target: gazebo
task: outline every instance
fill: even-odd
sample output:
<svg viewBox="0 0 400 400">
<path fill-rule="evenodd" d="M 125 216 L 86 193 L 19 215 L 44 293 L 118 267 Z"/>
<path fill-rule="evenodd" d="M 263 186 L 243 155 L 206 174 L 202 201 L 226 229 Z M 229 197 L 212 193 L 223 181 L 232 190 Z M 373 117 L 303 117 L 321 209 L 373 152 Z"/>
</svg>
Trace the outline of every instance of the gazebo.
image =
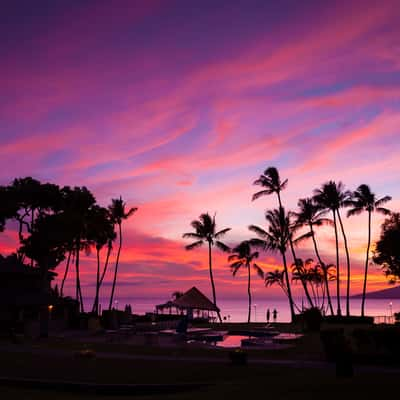
<svg viewBox="0 0 400 400">
<path fill-rule="evenodd" d="M 164 304 L 156 305 L 156 312 L 157 314 L 160 310 L 162 313 L 164 309 L 169 309 L 170 314 L 174 308 L 177 314 L 185 314 L 192 318 L 196 314 L 197 317 L 205 318 L 208 319 L 216 317 L 211 314 L 219 312 L 219 308 L 214 305 L 211 300 L 206 297 L 200 290 L 195 287 L 192 287 L 180 297 L 172 301 L 169 301 Z"/>
</svg>

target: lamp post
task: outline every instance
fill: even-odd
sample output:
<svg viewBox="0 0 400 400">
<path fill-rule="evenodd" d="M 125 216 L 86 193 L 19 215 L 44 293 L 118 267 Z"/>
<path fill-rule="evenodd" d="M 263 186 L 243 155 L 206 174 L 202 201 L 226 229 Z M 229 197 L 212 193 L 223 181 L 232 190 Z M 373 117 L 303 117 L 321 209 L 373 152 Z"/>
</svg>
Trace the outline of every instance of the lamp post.
<svg viewBox="0 0 400 400">
<path fill-rule="evenodd" d="M 254 321 L 257 322 L 257 317 L 256 308 L 257 304 L 254 304 Z"/>
<path fill-rule="evenodd" d="M 392 302 L 391 300 L 389 304 L 390 316 L 390 322 L 392 322 L 393 317 L 392 306 Z"/>
</svg>

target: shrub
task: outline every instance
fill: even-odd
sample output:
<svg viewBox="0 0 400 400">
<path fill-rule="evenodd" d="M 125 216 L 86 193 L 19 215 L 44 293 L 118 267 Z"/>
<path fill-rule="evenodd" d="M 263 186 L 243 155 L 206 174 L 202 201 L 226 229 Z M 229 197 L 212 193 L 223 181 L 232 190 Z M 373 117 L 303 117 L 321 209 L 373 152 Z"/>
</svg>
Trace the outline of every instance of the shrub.
<svg viewBox="0 0 400 400">
<path fill-rule="evenodd" d="M 306 325 L 306 328 L 311 331 L 319 331 L 322 320 L 322 314 L 320 309 L 316 307 L 312 307 L 312 308 L 307 309 L 302 313 L 304 321 Z"/>
</svg>

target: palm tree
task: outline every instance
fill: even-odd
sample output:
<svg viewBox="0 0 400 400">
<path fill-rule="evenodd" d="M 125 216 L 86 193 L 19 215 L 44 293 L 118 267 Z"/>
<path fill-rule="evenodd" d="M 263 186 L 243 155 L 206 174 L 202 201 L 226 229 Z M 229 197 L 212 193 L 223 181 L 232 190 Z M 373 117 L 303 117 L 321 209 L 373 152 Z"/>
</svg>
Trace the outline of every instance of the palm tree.
<svg viewBox="0 0 400 400">
<path fill-rule="evenodd" d="M 120 254 L 122 246 L 122 221 L 127 219 L 131 216 L 137 211 L 137 207 L 130 208 L 127 212 L 126 209 L 126 204 L 120 195 L 120 199 L 112 199 L 112 203 L 109 207 L 109 211 L 114 224 L 118 225 L 119 237 L 119 245 L 117 253 L 112 288 L 109 304 L 109 310 L 113 309 L 112 308 L 113 301 L 116 284 L 118 269 Z"/>
<path fill-rule="evenodd" d="M 385 215 L 389 215 L 391 211 L 381 206 L 391 200 L 391 196 L 385 196 L 379 199 L 376 196 L 371 190 L 369 186 L 365 184 L 361 184 L 352 195 L 351 205 L 353 208 L 348 211 L 347 216 L 357 215 L 365 211 L 368 213 L 368 241 L 366 253 L 362 298 L 361 311 L 361 315 L 364 316 L 365 310 L 365 303 L 367 279 L 369 256 L 371 237 L 371 227 L 372 213 L 377 212 Z"/>
<path fill-rule="evenodd" d="M 105 246 L 111 241 L 115 239 L 114 224 L 108 209 L 96 205 L 91 210 L 88 225 L 88 237 L 95 247 L 96 251 L 97 266 L 96 281 L 96 290 L 92 310 L 93 313 L 98 314 L 99 310 L 99 298 L 101 282 L 100 269 L 100 253 L 104 246 Z"/>
<path fill-rule="evenodd" d="M 324 217 L 327 211 L 327 210 L 322 209 L 314 202 L 312 198 L 305 198 L 298 201 L 299 212 L 292 212 L 296 219 L 296 225 L 300 227 L 308 227 L 310 235 L 312 239 L 315 253 L 317 257 L 319 264 L 323 267 L 325 265 L 321 258 L 318 248 L 315 233 L 314 226 L 319 227 L 325 225 L 331 225 L 333 224 L 332 220 Z M 327 299 L 329 308 L 332 315 L 334 314 L 330 293 L 328 279 L 327 275 L 324 275 L 324 279 L 326 288 Z M 324 272 L 326 270 L 322 268 Z"/>
<path fill-rule="evenodd" d="M 212 286 L 213 302 L 217 308 L 216 294 L 214 281 L 212 267 L 212 246 L 215 246 L 224 252 L 229 252 L 230 248 L 218 239 L 223 237 L 232 228 L 227 228 L 217 231 L 216 228 L 215 216 L 211 217 L 207 212 L 200 215 L 198 220 L 192 220 L 191 225 L 195 232 L 184 233 L 183 238 L 195 239 L 196 241 L 184 247 L 187 250 L 191 250 L 200 247 L 206 242 L 208 246 L 209 270 L 211 285 Z M 218 316 L 221 323 L 222 321 L 219 311 Z"/>
<path fill-rule="evenodd" d="M 63 292 L 65 283 L 69 270 L 70 263 L 71 259 L 71 256 L 73 251 L 71 248 L 68 253 L 68 257 L 67 259 L 66 266 L 62 280 L 60 290 L 60 294 L 62 298 L 63 296 Z"/>
<path fill-rule="evenodd" d="M 282 204 L 280 194 L 281 191 L 286 188 L 288 182 L 288 178 L 282 182 L 278 171 L 276 167 L 268 167 L 264 172 L 256 181 L 252 184 L 262 186 L 264 189 L 254 194 L 252 198 L 253 201 L 263 196 L 270 195 L 274 193 L 277 193 L 279 207 L 282 207 Z"/>
<path fill-rule="evenodd" d="M 76 187 L 72 189 L 69 187 L 64 187 L 62 190 L 62 202 L 61 207 L 66 223 L 65 229 L 70 241 L 69 247 L 72 249 L 75 256 L 76 282 L 76 300 L 79 301 L 81 312 L 84 312 L 84 308 L 83 299 L 80 281 L 80 251 L 84 250 L 89 251 L 90 247 L 92 244 L 88 238 L 88 226 L 91 209 L 95 206 L 96 201 L 92 193 L 85 187 Z"/>
<path fill-rule="evenodd" d="M 232 249 L 232 254 L 228 256 L 228 261 L 231 262 L 230 267 L 234 277 L 238 271 L 242 267 L 247 268 L 248 276 L 248 283 L 247 287 L 248 295 L 248 323 L 250 323 L 251 313 L 251 305 L 252 301 L 251 297 L 250 280 L 250 268 L 251 266 L 262 279 L 264 276 L 262 269 L 253 261 L 258 258 L 259 254 L 258 252 L 252 252 L 251 245 L 249 241 L 245 240 L 238 245 Z"/>
<path fill-rule="evenodd" d="M 287 289 L 287 285 L 285 283 L 285 274 L 283 270 L 282 271 L 277 269 L 275 270 L 267 273 L 265 276 L 264 282 L 266 287 L 272 286 L 274 285 L 278 285 L 289 299 L 290 296 Z M 300 311 L 298 307 L 294 304 L 295 308 Z"/>
<path fill-rule="evenodd" d="M 302 285 L 308 302 L 310 306 L 310 307 L 314 307 L 314 305 L 311 297 L 309 292 L 307 283 L 310 281 L 308 279 L 307 262 L 305 264 L 302 259 L 298 259 L 295 261 L 297 262 L 292 264 L 292 281 L 299 281 Z"/>
<path fill-rule="evenodd" d="M 282 208 L 266 211 L 265 215 L 268 225 L 268 230 L 266 231 L 258 226 L 252 225 L 249 226 L 249 230 L 257 234 L 262 239 L 252 239 L 250 244 L 272 251 L 279 251 L 282 257 L 284 269 L 284 274 L 292 320 L 295 318 L 294 303 L 291 290 L 286 255 L 287 248 L 290 240 L 290 220 L 284 209 Z"/>
<path fill-rule="evenodd" d="M 341 315 L 340 295 L 340 279 L 339 256 L 339 250 L 337 226 L 337 219 L 339 222 L 344 241 L 347 264 L 347 280 L 346 303 L 346 314 L 350 316 L 350 307 L 349 303 L 350 293 L 350 260 L 347 242 L 347 237 L 346 237 L 339 209 L 342 207 L 347 205 L 350 197 L 350 192 L 344 190 L 344 186 L 342 182 L 329 181 L 329 182 L 323 184 L 321 188 L 314 190 L 314 195 L 313 199 L 318 206 L 323 210 L 330 210 L 332 213 L 335 233 L 336 255 L 336 266 L 337 272 L 336 276 L 337 288 L 337 311 L 338 315 Z"/>
<path fill-rule="evenodd" d="M 260 191 L 255 193 L 252 198 L 253 201 L 263 196 L 267 196 L 276 193 L 278 201 L 279 208 L 283 207 L 280 193 L 287 187 L 288 179 L 282 181 L 278 169 L 275 167 L 268 167 L 264 172 L 258 179 L 253 182 L 254 185 L 258 185 L 263 187 L 264 189 Z M 289 240 L 290 250 L 292 254 L 294 264 L 298 263 L 297 262 L 297 257 L 295 252 L 293 235 L 297 229 L 295 224 L 289 224 L 289 232 L 290 230 Z M 299 241 L 303 239 L 305 238 L 300 238 Z"/>
</svg>

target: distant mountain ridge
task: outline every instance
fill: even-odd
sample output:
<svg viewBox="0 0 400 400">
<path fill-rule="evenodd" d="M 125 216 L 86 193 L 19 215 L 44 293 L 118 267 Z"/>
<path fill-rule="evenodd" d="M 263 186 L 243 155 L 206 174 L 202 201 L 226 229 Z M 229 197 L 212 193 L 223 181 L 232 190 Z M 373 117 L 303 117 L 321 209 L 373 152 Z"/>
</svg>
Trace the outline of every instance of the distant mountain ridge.
<svg viewBox="0 0 400 400">
<path fill-rule="evenodd" d="M 400 285 L 395 287 L 394 287 L 377 291 L 369 292 L 366 293 L 366 298 L 375 299 L 395 299 L 399 298 L 400 300 Z M 351 297 L 353 298 L 362 298 L 362 294 L 358 294 L 353 296 Z"/>
</svg>

